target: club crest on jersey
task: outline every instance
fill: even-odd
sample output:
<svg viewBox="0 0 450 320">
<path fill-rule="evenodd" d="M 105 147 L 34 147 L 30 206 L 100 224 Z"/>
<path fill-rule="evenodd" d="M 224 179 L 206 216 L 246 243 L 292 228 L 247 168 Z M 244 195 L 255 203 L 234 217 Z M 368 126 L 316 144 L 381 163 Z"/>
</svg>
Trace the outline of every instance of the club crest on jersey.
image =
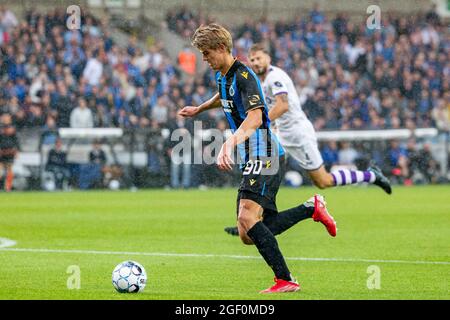
<svg viewBox="0 0 450 320">
<path fill-rule="evenodd" d="M 235 92 L 233 86 L 230 86 L 229 92 L 230 96 L 234 96 Z"/>
<path fill-rule="evenodd" d="M 248 78 L 248 72 L 246 71 L 242 72 L 241 71 L 241 75 L 246 79 Z"/>
</svg>

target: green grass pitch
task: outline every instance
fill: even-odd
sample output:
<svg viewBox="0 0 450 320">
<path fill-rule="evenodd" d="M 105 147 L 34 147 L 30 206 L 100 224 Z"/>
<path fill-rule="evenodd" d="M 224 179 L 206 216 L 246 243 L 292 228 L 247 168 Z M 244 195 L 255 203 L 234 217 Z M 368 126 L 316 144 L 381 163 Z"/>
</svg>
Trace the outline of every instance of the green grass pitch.
<svg viewBox="0 0 450 320">
<path fill-rule="evenodd" d="M 0 193 L 0 258 L 0 299 L 221 299 L 292 299 L 296 300 L 317 299 L 450 299 L 450 186 L 426 186 L 420 187 L 395 187 L 391 197 L 374 187 L 350 187 L 330 189 L 322 192 L 338 225 L 338 234 L 336 238 L 329 237 L 324 227 L 310 219 L 301 222 L 277 238 L 291 271 L 299 280 L 303 290 L 295 293 L 266 295 L 257 293 L 272 284 L 273 275 L 254 247 L 241 244 L 238 238 L 223 233 L 223 227 L 235 224 L 236 190 L 172 191 L 37 193 Z M 143 264 L 148 273 L 148 282 L 144 292 L 137 294 L 117 294 L 111 283 L 111 272 L 118 263 L 130 259 Z M 311 188 L 290 189 L 282 188 L 278 194 L 278 208 L 282 210 L 299 204 L 319 190 Z M 80 289 L 68 289 L 67 282 L 71 274 L 66 271 L 73 265 L 80 267 Z M 6 247 L 5 238 L 18 242 L 13 246 Z M 378 279 L 379 286 L 374 288 L 372 279 Z"/>
</svg>

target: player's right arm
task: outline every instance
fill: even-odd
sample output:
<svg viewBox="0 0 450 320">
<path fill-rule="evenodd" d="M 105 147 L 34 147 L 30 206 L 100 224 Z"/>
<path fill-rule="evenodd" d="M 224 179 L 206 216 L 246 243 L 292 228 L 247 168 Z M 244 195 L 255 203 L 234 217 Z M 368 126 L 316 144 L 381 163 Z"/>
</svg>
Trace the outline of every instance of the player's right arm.
<svg viewBox="0 0 450 320">
<path fill-rule="evenodd" d="M 204 111 L 211 109 L 217 108 L 221 107 L 220 96 L 217 92 L 214 96 L 205 102 L 198 106 L 186 106 L 181 109 L 178 113 L 180 115 L 184 117 L 193 117 Z"/>
<path fill-rule="evenodd" d="M 268 114 L 270 120 L 272 121 L 280 117 L 286 112 L 287 112 L 289 108 L 287 92 L 286 94 L 285 92 L 275 95 L 275 103 L 273 107 L 270 110 Z"/>
<path fill-rule="evenodd" d="M 271 91 L 275 98 L 275 102 L 272 108 L 270 108 L 268 115 L 270 120 L 273 121 L 278 118 L 282 116 L 286 112 L 287 112 L 289 108 L 288 93 L 288 89 L 287 85 L 279 71 L 275 70 L 269 74 L 266 80 Z"/>
</svg>

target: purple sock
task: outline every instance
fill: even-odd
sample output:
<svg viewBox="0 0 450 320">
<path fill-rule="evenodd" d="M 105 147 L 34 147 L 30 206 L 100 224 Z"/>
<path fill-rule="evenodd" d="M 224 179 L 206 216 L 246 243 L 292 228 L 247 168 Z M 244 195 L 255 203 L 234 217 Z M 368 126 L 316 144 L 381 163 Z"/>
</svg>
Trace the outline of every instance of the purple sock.
<svg viewBox="0 0 450 320">
<path fill-rule="evenodd" d="M 373 184 L 376 178 L 374 173 L 370 171 L 362 171 L 345 169 L 341 169 L 331 173 L 333 177 L 335 186 L 344 185 L 363 183 L 364 182 Z"/>
</svg>

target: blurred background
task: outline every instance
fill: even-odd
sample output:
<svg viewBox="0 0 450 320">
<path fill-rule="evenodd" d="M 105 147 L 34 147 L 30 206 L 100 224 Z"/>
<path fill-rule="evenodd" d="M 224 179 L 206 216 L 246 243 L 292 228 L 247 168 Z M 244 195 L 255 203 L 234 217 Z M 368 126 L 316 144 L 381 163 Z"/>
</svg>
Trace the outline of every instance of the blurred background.
<svg viewBox="0 0 450 320">
<path fill-rule="evenodd" d="M 221 108 L 200 115 L 201 128 L 195 127 L 193 121 L 177 117 L 176 110 L 186 105 L 197 105 L 211 97 L 216 90 L 213 72 L 207 68 L 188 40 L 200 24 L 219 22 L 232 31 L 234 42 L 233 55 L 245 63 L 247 51 L 254 42 L 263 42 L 270 50 L 273 64 L 285 69 L 294 81 L 305 111 L 318 133 L 320 147 L 327 169 L 343 166 L 364 169 L 373 159 L 396 184 L 409 185 L 448 183 L 450 179 L 450 53 L 450 0 L 317 1 L 231 0 L 227 1 L 209 0 L 179 1 L 131 0 L 43 1 L 0 1 L 0 187 L 4 190 L 61 190 L 107 188 L 200 188 L 237 186 L 240 174 L 222 174 L 213 164 L 177 164 L 170 155 L 177 142 L 169 138 L 175 129 L 185 128 L 185 134 L 201 138 L 213 127 L 225 131 L 228 126 Z M 284 185 L 294 187 L 311 184 L 297 163 L 289 159 Z M 374 11 L 367 8 L 374 5 L 379 9 L 379 21 L 371 18 Z M 200 150 L 208 148 L 208 143 L 194 140 Z"/>
</svg>

